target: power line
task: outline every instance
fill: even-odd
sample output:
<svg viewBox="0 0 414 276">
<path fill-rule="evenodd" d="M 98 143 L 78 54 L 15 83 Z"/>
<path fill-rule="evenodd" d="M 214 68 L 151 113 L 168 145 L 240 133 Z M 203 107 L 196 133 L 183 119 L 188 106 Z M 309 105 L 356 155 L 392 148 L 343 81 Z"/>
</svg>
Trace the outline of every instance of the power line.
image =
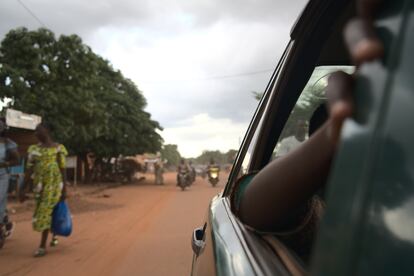
<svg viewBox="0 0 414 276">
<path fill-rule="evenodd" d="M 220 79 L 235 78 L 239 77 L 255 75 L 274 71 L 274 69 L 266 69 L 262 70 L 249 72 L 246 72 L 228 75 L 223 75 L 213 76 L 201 78 L 186 79 L 172 80 L 168 80 L 148 81 L 142 81 L 140 82 L 147 83 L 154 83 L 173 82 L 193 81 L 200 81 L 213 80 Z"/>
<path fill-rule="evenodd" d="M 273 69 L 267 69 L 263 70 L 250 72 L 240 73 L 231 75 L 215 76 L 213 76 L 199 79 L 202 80 L 218 79 L 233 78 L 243 76 L 248 76 L 253 75 L 260 74 L 268 72 L 273 71 Z"/>
<path fill-rule="evenodd" d="M 39 17 L 37 17 L 35 13 L 30 10 L 30 8 L 24 4 L 21 0 L 17 0 L 17 1 L 31 16 L 41 25 L 45 28 L 47 28 L 46 24 L 45 24 L 41 21 Z"/>
</svg>

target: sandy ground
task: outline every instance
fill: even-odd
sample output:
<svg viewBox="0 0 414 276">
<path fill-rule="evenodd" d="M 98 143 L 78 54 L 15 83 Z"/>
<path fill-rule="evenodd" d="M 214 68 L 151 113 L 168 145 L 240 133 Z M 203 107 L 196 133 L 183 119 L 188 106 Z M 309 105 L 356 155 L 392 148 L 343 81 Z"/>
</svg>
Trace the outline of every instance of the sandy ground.
<svg viewBox="0 0 414 276">
<path fill-rule="evenodd" d="M 68 238 L 60 238 L 60 244 L 55 248 L 49 248 L 47 256 L 33 259 L 32 254 L 38 245 L 40 234 L 31 230 L 30 210 L 34 207 L 32 202 L 27 202 L 23 205 L 10 204 L 17 212 L 11 217 L 17 222 L 16 231 L 0 251 L 0 275 L 165 275 L 190 275 L 192 256 L 190 241 L 192 230 L 203 224 L 209 202 L 212 197 L 221 191 L 223 183 L 214 188 L 199 177 L 191 188 L 183 192 L 175 186 L 175 174 L 166 174 L 166 186 L 154 186 L 152 176 L 140 183 L 106 189 L 78 188 L 72 195 L 69 202 L 73 217 L 74 226 L 72 235 Z"/>
</svg>

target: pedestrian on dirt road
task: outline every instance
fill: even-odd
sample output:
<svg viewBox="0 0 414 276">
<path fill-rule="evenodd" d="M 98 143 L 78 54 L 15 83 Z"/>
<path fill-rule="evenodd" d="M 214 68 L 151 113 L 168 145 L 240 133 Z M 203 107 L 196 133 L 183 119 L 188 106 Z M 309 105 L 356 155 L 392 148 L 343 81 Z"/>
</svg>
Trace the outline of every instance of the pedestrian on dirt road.
<svg viewBox="0 0 414 276">
<path fill-rule="evenodd" d="M 67 152 L 66 148 L 61 144 L 56 143 L 51 136 L 51 129 L 49 125 L 45 123 L 41 123 L 37 127 L 35 131 L 36 136 L 40 144 L 31 145 L 28 150 L 28 159 L 25 180 L 32 178 L 36 203 L 33 219 L 33 229 L 42 233 L 39 248 L 34 252 L 34 257 L 40 257 L 46 255 L 46 245 L 52 221 L 52 213 L 55 206 L 59 201 L 65 200 L 66 194 L 66 173 L 65 169 Z M 49 246 L 56 246 L 59 242 L 54 234 Z M 24 201 L 24 190 L 20 198 Z"/>
<path fill-rule="evenodd" d="M 154 164 L 155 182 L 155 184 L 159 185 L 163 185 L 164 184 L 163 173 L 164 168 L 162 159 L 160 158 L 158 158 L 156 162 Z"/>
<path fill-rule="evenodd" d="M 5 122 L 0 119 L 0 248 L 2 248 L 6 237 L 8 237 L 12 233 L 14 224 L 9 220 L 6 209 L 9 184 L 9 167 L 19 164 L 19 155 L 17 151 L 17 144 L 11 140 L 4 137 L 6 126 Z"/>
</svg>

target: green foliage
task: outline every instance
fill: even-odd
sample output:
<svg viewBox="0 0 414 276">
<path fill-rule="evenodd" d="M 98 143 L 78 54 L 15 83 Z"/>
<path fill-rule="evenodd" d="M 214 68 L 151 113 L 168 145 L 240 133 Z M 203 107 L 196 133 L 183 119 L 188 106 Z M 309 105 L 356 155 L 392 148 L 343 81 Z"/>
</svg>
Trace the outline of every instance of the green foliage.
<svg viewBox="0 0 414 276">
<path fill-rule="evenodd" d="M 228 152 L 224 153 L 221 152 L 217 150 L 215 151 L 203 151 L 203 153 L 198 157 L 193 160 L 194 163 L 199 164 L 205 164 L 203 165 L 209 164 L 211 159 L 212 159 L 218 164 L 229 164 L 234 162 L 234 159 L 238 151 L 234 150 L 229 150 Z"/>
<path fill-rule="evenodd" d="M 8 98 L 13 99 L 8 106 L 25 112 L 41 115 L 54 129 L 55 139 L 65 144 L 73 154 L 83 154 L 91 150 L 101 157 L 112 157 L 120 155 L 131 155 L 146 152 L 155 152 L 161 148 L 162 139 L 156 130 L 161 128 L 144 109 L 146 102 L 141 92 L 131 80 L 127 79 L 118 71 L 112 68 L 108 61 L 95 54 L 77 35 L 61 36 L 57 39 L 53 33 L 46 29 L 40 29 L 36 31 L 28 31 L 25 27 L 9 31 L 0 45 L 0 96 L 3 100 Z"/>
<path fill-rule="evenodd" d="M 167 160 L 167 165 L 176 166 L 178 165 L 181 159 L 181 156 L 178 150 L 178 149 L 177 145 L 171 144 L 165 144 L 161 150 L 161 154 L 162 158 Z"/>
<path fill-rule="evenodd" d="M 328 83 L 328 78 L 331 73 L 340 70 L 351 73 L 355 70 L 352 66 L 320 66 L 315 68 L 312 74 L 303 90 L 290 115 L 282 133 L 278 140 L 280 141 L 286 137 L 298 135 L 299 137 L 308 135 L 308 131 L 307 127 L 301 127 L 301 123 L 303 123 L 307 126 L 312 115 L 319 105 L 324 104 L 326 100 L 325 90 Z"/>
<path fill-rule="evenodd" d="M 263 96 L 263 94 L 265 93 L 261 92 L 252 91 L 253 96 L 256 100 L 260 101 Z"/>
</svg>

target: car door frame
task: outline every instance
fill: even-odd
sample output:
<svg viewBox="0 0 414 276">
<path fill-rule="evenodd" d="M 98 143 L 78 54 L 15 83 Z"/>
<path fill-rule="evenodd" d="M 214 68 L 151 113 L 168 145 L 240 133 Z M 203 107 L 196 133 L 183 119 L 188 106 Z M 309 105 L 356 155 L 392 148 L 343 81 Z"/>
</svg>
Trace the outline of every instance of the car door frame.
<svg viewBox="0 0 414 276">
<path fill-rule="evenodd" d="M 323 45 L 330 32 L 326 31 L 337 18 L 334 14 L 340 14 L 343 9 L 350 3 L 346 0 L 338 0 L 334 1 L 324 0 L 310 1 L 293 27 L 291 33 L 291 40 L 286 49 L 275 71 L 250 125 L 237 156 L 224 191 L 222 196 L 228 196 L 231 192 L 236 181 L 241 175 L 240 171 L 246 152 L 250 147 L 254 147 L 253 154 L 247 170 L 249 172 L 257 171 L 263 168 L 269 161 L 276 143 L 284 127 L 288 117 L 302 91 L 299 87 L 304 87 L 315 66 Z M 307 66 L 302 73 L 295 72 L 303 63 Z M 317 50 L 310 50 L 308 45 L 310 45 Z"/>
<path fill-rule="evenodd" d="M 232 213 L 229 200 L 225 194 L 230 185 L 226 185 L 225 189 L 211 201 L 204 228 L 203 238 L 204 246 L 203 251 L 207 251 L 207 254 L 211 254 L 210 249 L 214 254 L 214 260 L 206 260 L 207 256 L 202 256 L 204 252 L 197 256 L 193 255 L 192 271 L 192 275 L 204 275 L 208 269 L 205 267 L 209 265 L 215 265 L 215 273 L 218 275 L 240 275 L 241 272 L 254 275 L 266 275 L 271 271 L 266 264 L 259 265 L 248 247 L 242 234 L 242 228 L 244 227 Z M 289 42 L 276 67 L 268 84 L 264 94 L 255 112 L 255 114 L 249 126 L 247 133 L 242 142 L 241 149 L 238 153 L 227 183 L 238 178 L 234 172 L 240 170 L 244 155 L 248 149 L 248 145 L 253 142 L 256 131 L 259 126 L 265 112 L 269 97 L 273 90 L 274 85 L 292 47 L 292 43 Z M 229 250 L 223 242 L 221 242 L 227 240 L 234 240 L 233 246 L 238 249 Z M 230 259 L 235 259 L 239 260 L 239 266 L 234 265 Z M 238 273 L 234 273 L 234 268 L 238 268 L 243 267 Z M 281 270 L 279 275 L 286 275 L 285 271 Z"/>
<path fill-rule="evenodd" d="M 248 149 L 253 146 L 253 153 L 247 172 L 258 171 L 268 164 L 273 150 L 294 106 L 317 63 L 325 42 L 331 33 L 328 26 L 332 25 L 338 20 L 336 15 L 340 14 L 349 3 L 348 1 L 319 1 L 319 9 L 315 5 L 307 6 L 304 13 L 305 19 L 300 19 L 292 32 L 292 40 L 289 44 L 285 59 L 273 81 L 265 95 L 259 111 L 252 122 L 253 126 L 247 134 L 240 153 L 236 161 L 236 165 L 229 178 L 229 182 L 222 196 L 227 197 L 233 192 L 234 183 L 240 175 L 241 164 Z M 263 239 L 242 224 L 231 212 L 230 215 L 239 227 L 242 234 L 242 238 L 247 244 L 251 254 L 261 266 L 265 267 L 269 265 L 262 261 L 264 255 L 269 254 L 262 245 L 257 246 Z M 285 263 L 282 259 L 282 264 L 288 273 L 296 273 L 300 271 L 305 273 L 303 267 L 298 267 L 298 262 L 292 255 L 289 249 L 283 248 L 284 252 L 273 252 L 274 256 L 281 258 L 280 253 L 288 256 Z M 305 23 L 312 27 L 312 31 L 306 28 Z M 317 13 L 320 9 L 324 10 L 321 15 Z M 314 21 L 308 21 L 309 17 Z M 267 267 L 268 271 L 272 269 Z"/>
<path fill-rule="evenodd" d="M 256 234 L 245 227 L 231 211 L 229 198 L 235 183 L 239 177 L 244 157 L 251 146 L 254 150 L 251 161 L 248 167 L 248 171 L 258 170 L 267 164 L 276 142 L 301 92 L 315 65 L 326 39 L 320 40 L 321 36 L 316 35 L 322 28 L 327 26 L 336 19 L 332 11 L 338 13 L 348 1 L 344 0 L 336 1 L 329 1 L 317 0 L 308 5 L 302 15 L 306 20 L 301 18 L 292 31 L 292 39 L 274 72 L 252 120 L 237 156 L 226 186 L 222 194 L 214 199 L 210 205 L 205 234 L 207 246 L 213 247 L 217 275 L 232 275 L 230 270 L 222 269 L 218 266 L 223 265 L 218 258 L 224 256 L 219 252 L 222 250 L 230 255 L 235 252 L 230 252 L 223 246 L 219 249 L 215 248 L 218 238 L 226 237 L 233 241 L 236 236 L 235 242 L 240 244 L 242 249 L 239 253 L 243 255 L 242 259 L 248 262 L 254 274 L 259 275 L 273 273 L 277 271 L 278 275 L 282 275 L 292 273 L 291 267 L 287 266 L 273 250 Z M 227 232 L 220 228 L 220 223 L 231 226 Z M 305 60 L 309 64 L 307 68 L 298 69 Z M 307 26 L 314 28 L 313 32 L 307 32 Z M 307 49 L 312 44 L 318 51 Z M 326 31 L 324 39 L 330 34 Z M 193 263 L 196 265 L 199 258 Z M 294 89 L 297 93 L 291 93 Z M 222 216 L 217 216 L 218 212 Z M 324 11 L 319 13 L 320 9 Z M 298 77 L 301 81 L 297 81 Z"/>
<path fill-rule="evenodd" d="M 404 95 L 401 88 L 403 81 L 397 82 L 402 67 L 409 63 L 407 58 L 403 59 L 404 47 L 406 53 L 412 49 L 413 39 L 407 41 L 408 31 L 406 24 L 414 6 L 410 0 L 387 1 L 375 22 L 378 33 L 384 43 L 385 54 L 383 59 L 369 62 L 360 67 L 355 90 L 356 115 L 345 122 L 342 132 L 341 140 L 328 186 L 328 207 L 321 225 L 312 262 L 312 272 L 316 275 L 359 275 L 372 274 L 375 266 L 376 271 L 375 275 L 389 275 L 390 269 L 394 275 L 412 275 L 412 263 L 407 261 L 403 262 L 398 253 L 389 248 L 384 252 L 379 245 L 383 240 L 372 244 L 372 237 L 381 232 L 381 238 L 390 238 L 401 250 L 406 242 L 412 245 L 412 241 L 402 241 L 384 225 L 384 216 L 381 212 L 388 207 L 381 201 L 379 195 L 390 194 L 390 187 L 395 186 L 388 174 L 389 166 L 407 167 L 403 157 L 384 160 L 384 151 L 388 148 L 395 146 L 396 134 L 387 132 L 391 129 L 398 129 L 395 114 L 409 110 L 406 106 L 395 105 L 395 100 Z M 375 251 L 383 253 L 381 260 L 376 259 L 369 254 Z M 413 195 L 406 188 L 391 194 Z M 404 265 L 410 268 L 411 272 L 402 271 Z M 410 148 L 406 147 L 402 155 L 409 153 Z M 380 270 L 388 261 L 387 269 Z M 410 48 L 403 44 L 411 41 Z M 411 29 L 414 24 L 411 17 Z"/>
</svg>

